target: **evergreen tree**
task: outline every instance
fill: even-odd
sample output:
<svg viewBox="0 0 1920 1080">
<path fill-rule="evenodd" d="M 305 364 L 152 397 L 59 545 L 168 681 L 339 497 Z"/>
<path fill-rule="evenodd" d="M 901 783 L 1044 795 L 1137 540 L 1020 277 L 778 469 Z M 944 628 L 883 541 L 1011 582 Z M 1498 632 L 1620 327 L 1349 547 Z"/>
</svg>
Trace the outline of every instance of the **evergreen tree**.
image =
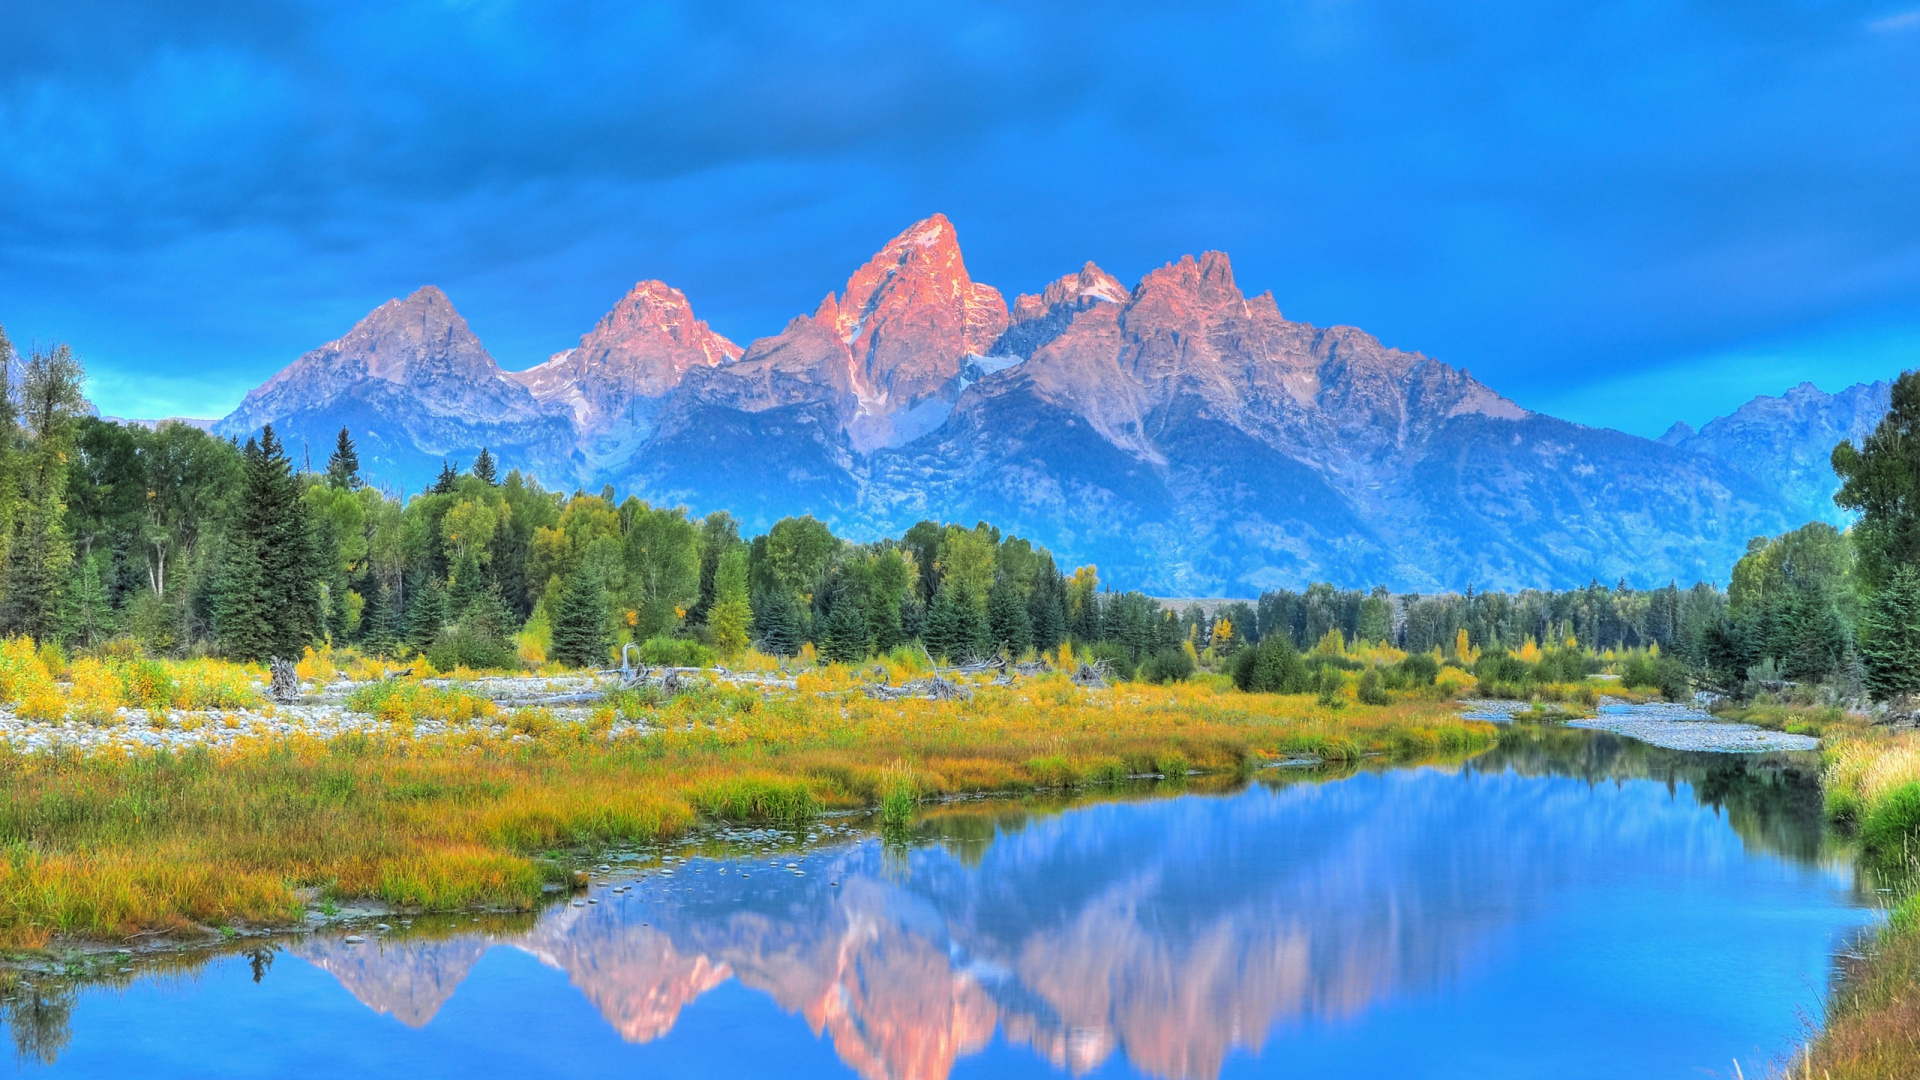
<svg viewBox="0 0 1920 1080">
<path fill-rule="evenodd" d="M 842 592 L 833 602 L 823 631 L 822 652 L 829 661 L 840 663 L 858 663 L 868 656 L 868 618 L 863 606 L 852 595 Z"/>
<path fill-rule="evenodd" d="M 1317 680 L 1295 648 L 1288 633 L 1275 633 L 1261 639 L 1257 646 L 1240 650 L 1234 654 L 1230 671 L 1237 689 L 1250 692 L 1301 693 L 1315 689 Z"/>
<path fill-rule="evenodd" d="M 1028 610 L 1016 584 L 1004 575 L 990 588 L 987 618 L 991 648 L 1005 648 L 1012 657 L 1018 658 L 1033 647 L 1034 635 Z"/>
<path fill-rule="evenodd" d="M 902 600 L 898 616 L 900 638 L 904 642 L 921 641 L 924 637 L 927 620 L 927 609 L 916 589 L 909 592 Z"/>
<path fill-rule="evenodd" d="M 257 541 L 243 529 L 236 527 L 224 538 L 215 585 L 213 619 L 221 649 L 229 655 L 247 659 L 256 659 L 268 655 L 272 645 L 272 632 L 264 586 L 264 574 Z M 259 454 L 257 443 L 250 438 L 243 452 L 249 463 Z"/>
<path fill-rule="evenodd" d="M 308 511 L 281 443 L 270 425 L 264 428 L 258 441 L 250 440 L 244 455 L 244 475 L 234 531 L 237 541 L 230 554 L 241 562 L 223 584 L 223 589 L 252 588 L 254 597 L 227 597 L 227 608 L 235 614 L 251 612 L 254 617 L 238 619 L 240 638 L 227 641 L 227 629 L 222 627 L 222 647 L 232 655 L 257 661 L 270 658 L 297 659 L 324 628 L 320 568 L 314 552 Z"/>
<path fill-rule="evenodd" d="M 358 636 L 359 643 L 364 650 L 375 656 L 387 656 L 396 643 L 392 625 L 390 589 L 384 584 L 369 580 L 362 585 L 365 599 Z"/>
<path fill-rule="evenodd" d="M 65 592 L 65 638 L 82 647 L 92 647 L 107 637 L 111 630 L 112 609 L 100 575 L 100 563 L 105 558 L 104 554 L 95 557 L 75 559 L 72 565 L 72 579 Z"/>
<path fill-rule="evenodd" d="M 779 656 L 792 656 L 798 654 L 805 639 L 801 614 L 797 602 L 785 588 L 775 585 L 762 592 L 756 619 L 760 641 L 768 653 Z"/>
<path fill-rule="evenodd" d="M 1868 690 L 1878 699 L 1885 700 L 1901 695 L 1920 693 L 1920 566 L 1903 566 L 1896 570 L 1870 600 L 1863 623 L 1859 650 Z"/>
<path fill-rule="evenodd" d="M 495 458 L 486 447 L 482 447 L 471 469 L 472 475 L 491 486 L 497 486 L 497 467 Z"/>
<path fill-rule="evenodd" d="M 454 465 L 443 459 L 443 467 L 435 482 L 428 490 L 428 494 L 451 494 L 456 491 L 458 478 L 457 470 Z"/>
<path fill-rule="evenodd" d="M 572 573 L 556 607 L 554 617 L 552 658 L 559 662 L 575 668 L 599 668 L 607 662 L 612 642 L 607 627 L 607 600 L 604 590 L 594 575 L 583 568 Z"/>
<path fill-rule="evenodd" d="M 1831 463 L 1843 484 L 1834 498 L 1837 505 L 1860 512 L 1861 518 L 1852 530 L 1859 557 L 1859 572 L 1870 590 L 1889 583 L 1902 566 L 1920 566 L 1920 371 L 1908 371 L 1899 376 L 1892 389 L 1890 410 L 1857 449 L 1850 440 L 1840 443 L 1833 452 Z"/>
<path fill-rule="evenodd" d="M 333 487 L 348 490 L 356 490 L 363 485 L 356 449 L 347 428 L 343 426 L 339 433 L 335 449 L 328 462 L 326 477 L 328 484 Z"/>
<path fill-rule="evenodd" d="M 748 596 L 748 553 L 746 548 L 736 542 L 717 561 L 713 577 L 713 603 L 709 611 L 707 621 L 714 645 L 723 657 L 732 658 L 747 646 L 752 614 Z"/>
<path fill-rule="evenodd" d="M 28 445 L 17 482 L 21 505 L 9 531 L 4 570 L 4 594 L 0 598 L 0 624 L 6 631 L 48 641 L 60 630 L 61 595 L 68 578 L 73 553 L 65 526 L 67 480 L 79 416 L 84 406 L 81 366 L 64 344 L 46 353 L 36 352 L 28 361 L 19 391 L 19 416 Z"/>
<path fill-rule="evenodd" d="M 437 640 L 449 619 L 449 607 L 445 590 L 438 581 L 430 579 L 413 589 L 413 599 L 407 617 L 407 643 L 420 653 L 425 653 Z"/>
<path fill-rule="evenodd" d="M 1057 574 L 1049 572 L 1040 577 L 1028 602 L 1028 613 L 1034 647 L 1043 652 L 1049 652 L 1057 648 L 1066 633 L 1063 585 Z"/>
<path fill-rule="evenodd" d="M 950 578 L 943 584 L 928 613 L 924 641 L 930 653 L 939 658 L 962 662 L 987 655 L 991 650 L 987 621 L 962 580 Z"/>
</svg>

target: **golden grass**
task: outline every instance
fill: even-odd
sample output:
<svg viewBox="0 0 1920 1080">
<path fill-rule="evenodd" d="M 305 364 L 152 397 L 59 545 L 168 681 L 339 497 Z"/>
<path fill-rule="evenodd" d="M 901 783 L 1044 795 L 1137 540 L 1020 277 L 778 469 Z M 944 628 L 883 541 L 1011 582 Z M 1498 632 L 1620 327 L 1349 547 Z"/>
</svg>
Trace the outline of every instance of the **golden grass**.
<svg viewBox="0 0 1920 1080">
<path fill-rule="evenodd" d="M 1847 960 L 1828 1004 L 1826 1024 L 1796 1063 L 1780 1075 L 1845 1080 L 1905 1080 L 1920 1075 L 1920 892 L 1908 895 L 1859 958 Z M 1892 733 L 1869 730 L 1849 720 L 1842 727 L 1826 726 L 1824 784 L 1828 815 L 1854 826 L 1863 849 L 1892 880 L 1905 880 L 1911 888 L 1920 877 L 1920 732 Z M 1844 721 L 1822 716 L 1825 725 L 1838 725 Z"/>
<path fill-rule="evenodd" d="M 277 923 L 298 914 L 293 889 L 317 885 L 334 897 L 371 896 L 422 908 L 528 904 L 558 867 L 544 852 L 653 840 L 679 833 L 701 819 L 799 821 L 825 808 L 885 807 L 888 820 L 911 817 L 914 800 L 928 796 L 1113 782 L 1137 774 L 1247 773 L 1266 760 L 1310 754 L 1345 762 L 1375 752 L 1410 757 L 1464 755 L 1494 744 L 1492 725 L 1458 719 L 1445 704 L 1422 700 L 1328 708 L 1307 696 L 1241 695 L 1218 676 L 1175 685 L 1083 690 L 1058 674 L 1005 686 L 977 685 L 972 701 L 877 701 L 856 690 L 859 672 L 832 666 L 800 672 L 801 690 L 769 692 L 708 684 L 664 702 L 629 693 L 611 703 L 652 726 L 652 734 L 606 737 L 614 708 L 599 709 L 592 722 L 561 722 L 545 710 L 518 710 L 497 737 L 489 724 L 459 726 L 443 737 L 413 738 L 411 724 L 395 722 L 383 734 L 243 740 L 230 749 L 148 754 L 0 753 L 0 942 L 31 945 L 54 935 L 110 936 L 191 923 Z M 388 720 L 490 718 L 495 707 L 463 689 L 398 680 L 365 691 L 375 712 Z M 170 664 L 179 686 L 210 680 Z"/>
</svg>

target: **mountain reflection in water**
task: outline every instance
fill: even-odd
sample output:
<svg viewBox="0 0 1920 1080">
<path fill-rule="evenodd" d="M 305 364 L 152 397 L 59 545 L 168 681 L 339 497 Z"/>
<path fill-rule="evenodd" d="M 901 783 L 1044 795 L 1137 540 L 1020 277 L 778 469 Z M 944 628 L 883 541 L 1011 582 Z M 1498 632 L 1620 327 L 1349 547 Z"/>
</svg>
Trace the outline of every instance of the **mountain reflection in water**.
<svg viewBox="0 0 1920 1080">
<path fill-rule="evenodd" d="M 1117 1062 L 1148 1077 L 1214 1079 L 1237 1051 L 1258 1054 L 1274 1037 L 1348 1026 L 1393 1003 L 1432 998 L 1513 960 L 1513 932 L 1586 887 L 1658 889 L 1760 860 L 1804 867 L 1792 875 L 1846 906 L 1851 873 L 1839 857 L 1823 853 L 1818 790 L 1810 757 L 1676 754 L 1597 732 L 1519 734 L 1462 767 L 1364 771 L 1337 777 L 1273 777 L 1226 795 L 1084 801 L 1045 811 L 1009 804 L 966 803 L 925 817 L 910 849 L 866 838 L 796 856 L 693 859 L 672 877 L 614 873 L 609 881 L 640 881 L 628 894 L 595 887 L 596 905 L 554 905 L 518 928 L 345 943 L 329 936 L 295 942 L 291 954 L 328 973 L 365 1006 L 415 1029 L 427 1028 L 491 948 L 513 947 L 560 971 L 629 1044 L 669 1039 L 688 1008 L 729 980 L 760 993 L 826 1040 L 843 1064 L 867 1080 L 939 1080 L 998 1037 L 1076 1075 Z M 1822 934 L 1862 922 L 1858 911 L 1837 916 Z M 1735 1045 L 1705 1067 L 1754 1048 Z M 1817 1006 L 1817 984 L 1796 1005 Z M 780 868 L 798 860 L 804 877 Z"/>
</svg>

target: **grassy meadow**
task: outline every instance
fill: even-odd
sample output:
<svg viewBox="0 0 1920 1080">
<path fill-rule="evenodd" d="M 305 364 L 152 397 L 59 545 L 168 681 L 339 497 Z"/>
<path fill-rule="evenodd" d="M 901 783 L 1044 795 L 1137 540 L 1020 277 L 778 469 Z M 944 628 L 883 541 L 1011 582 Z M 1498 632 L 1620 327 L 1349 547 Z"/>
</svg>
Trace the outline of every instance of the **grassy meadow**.
<svg viewBox="0 0 1920 1080">
<path fill-rule="evenodd" d="M 1157 774 L 1177 785 L 1190 773 L 1249 773 L 1269 761 L 1309 755 L 1342 762 L 1377 753 L 1408 759 L 1467 755 L 1494 743 L 1494 727 L 1455 716 L 1447 682 L 1373 706 L 1346 695 L 1243 694 L 1217 674 L 1170 684 L 1084 689 L 1057 672 L 1004 684 L 976 679 L 970 700 L 875 700 L 860 688 L 876 666 L 800 665 L 788 688 L 702 682 L 689 692 L 615 691 L 581 720 L 536 707 L 506 711 L 466 687 L 400 679 L 355 689 L 347 704 L 383 723 L 326 740 L 302 734 L 241 740 L 223 749 L 0 752 L 0 944 L 30 948 L 60 937 L 117 937 L 151 931 L 294 922 L 315 898 L 371 897 L 418 909 L 526 905 L 573 864 L 567 854 L 673 836 L 702 820 L 798 822 L 827 809 L 879 807 L 887 819 L 910 818 L 919 799 L 956 793 L 1076 787 Z M 208 661 L 103 660 L 83 684 L 94 661 L 28 663 L 41 655 L 15 644 L 21 690 L 0 686 L 16 703 L 38 694 L 42 713 L 93 716 L 144 696 L 157 725 L 194 722 L 173 704 L 209 681 L 235 688 L 250 669 Z M 909 658 L 881 662 L 894 685 L 918 674 Z M 609 736 L 619 717 L 645 720 L 647 735 Z M 446 721 L 445 735 L 415 737 L 418 716 Z M 352 661 L 317 657 L 328 673 Z"/>
</svg>

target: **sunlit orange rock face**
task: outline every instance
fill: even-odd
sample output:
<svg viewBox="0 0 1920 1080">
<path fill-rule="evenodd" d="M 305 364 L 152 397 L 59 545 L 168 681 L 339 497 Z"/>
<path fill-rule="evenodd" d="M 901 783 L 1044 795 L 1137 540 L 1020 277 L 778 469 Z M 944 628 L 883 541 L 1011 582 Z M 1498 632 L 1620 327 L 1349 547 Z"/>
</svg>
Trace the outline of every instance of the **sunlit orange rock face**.
<svg viewBox="0 0 1920 1080">
<path fill-rule="evenodd" d="M 899 444 L 928 430 L 944 417 L 960 388 L 955 383 L 966 355 L 987 353 L 1008 325 L 1008 311 L 1000 292 L 969 277 L 952 224 L 939 213 L 906 229 L 852 275 L 841 294 L 828 294 L 812 315 L 796 318 L 778 335 L 753 342 L 739 362 L 694 383 L 694 399 L 752 413 L 788 405 L 830 398 L 835 424 L 856 454 Z"/>
<path fill-rule="evenodd" d="M 542 402 L 566 408 L 573 417 L 583 451 L 596 460 L 630 450 L 646 437 L 651 406 L 678 386 L 689 369 L 715 367 L 739 359 L 742 349 L 697 318 L 684 294 L 658 280 L 641 281 L 571 349 L 557 354 L 543 364 L 509 376 L 527 387 Z"/>
</svg>

